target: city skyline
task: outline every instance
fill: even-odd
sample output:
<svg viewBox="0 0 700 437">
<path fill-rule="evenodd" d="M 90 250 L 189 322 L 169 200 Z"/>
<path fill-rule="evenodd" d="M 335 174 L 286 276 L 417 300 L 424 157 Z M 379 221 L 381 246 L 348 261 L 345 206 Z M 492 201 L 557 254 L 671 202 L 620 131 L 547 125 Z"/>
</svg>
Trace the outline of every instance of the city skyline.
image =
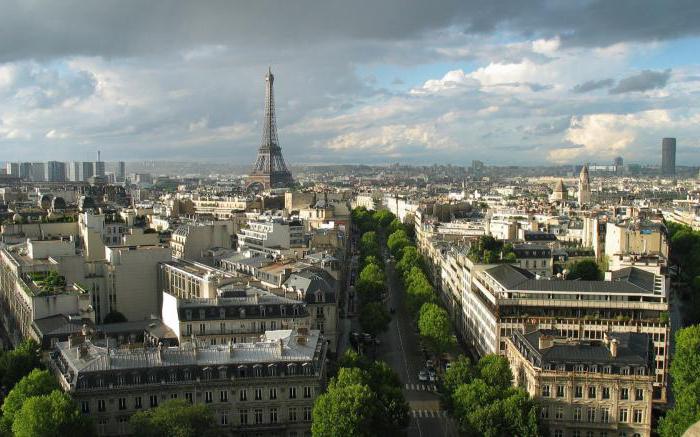
<svg viewBox="0 0 700 437">
<path fill-rule="evenodd" d="M 467 165 L 474 159 L 495 164 L 606 162 L 621 154 L 627 162 L 660 163 L 659 140 L 664 137 L 678 137 L 678 162 L 700 165 L 697 94 L 700 90 L 700 70 L 693 57 L 700 30 L 696 5 L 650 1 L 630 7 L 595 2 L 501 7 L 486 13 L 467 2 L 443 2 L 436 8 L 420 2 L 381 5 L 352 3 L 329 6 L 309 2 L 300 7 L 278 4 L 254 5 L 234 3 L 219 7 L 190 8 L 183 4 L 154 3 L 147 11 L 134 4 L 103 3 L 99 8 L 59 8 L 40 2 L 20 8 L 12 1 L 4 6 L 12 20 L 1 24 L 10 36 L 0 43 L 0 143 L 5 161 L 20 161 L 84 159 L 98 149 L 114 161 L 159 159 L 227 161 L 244 165 L 254 159 L 261 129 L 260 77 L 270 64 L 279 77 L 277 111 L 282 146 L 290 163 L 450 163 Z M 52 17 L 72 25 L 73 33 L 51 30 Z M 251 23 L 269 20 L 263 36 Z M 182 26 L 189 31 L 172 36 L 167 29 Z M 121 33 L 120 22 L 130 21 L 128 36 Z"/>
</svg>

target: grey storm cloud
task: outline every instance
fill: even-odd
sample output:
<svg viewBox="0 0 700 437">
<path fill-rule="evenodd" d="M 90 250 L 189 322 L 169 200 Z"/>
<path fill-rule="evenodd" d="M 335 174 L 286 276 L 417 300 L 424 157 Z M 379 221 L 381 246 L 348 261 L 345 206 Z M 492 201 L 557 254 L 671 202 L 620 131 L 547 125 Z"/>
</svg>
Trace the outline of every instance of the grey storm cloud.
<svg viewBox="0 0 700 437">
<path fill-rule="evenodd" d="M 467 34 L 482 34 L 504 29 L 527 35 L 560 36 L 565 44 L 588 46 L 604 46 L 623 41 L 660 40 L 700 34 L 700 4 L 695 0 L 600 0 L 553 2 L 545 0 L 497 0 L 484 7 L 482 0 L 439 0 L 432 2 L 421 0 L 355 0 L 239 1 L 216 0 L 192 2 L 185 0 L 168 1 L 164 0 L 105 0 L 97 2 L 83 0 L 49 1 L 1 0 L 0 5 L 0 61 L 72 55 L 126 56 L 212 44 L 234 45 L 253 48 L 288 45 L 303 42 L 322 44 L 339 40 L 392 41 L 422 38 L 431 31 L 452 28 Z"/>
<path fill-rule="evenodd" d="M 620 80 L 618 84 L 614 88 L 610 89 L 610 94 L 619 94 L 631 92 L 641 92 L 665 87 L 670 77 L 671 69 L 666 69 L 668 70 L 660 71 L 644 70 L 637 74 Z"/>
<path fill-rule="evenodd" d="M 571 89 L 575 93 L 585 93 L 596 90 L 604 88 L 609 88 L 614 84 L 614 80 L 610 78 L 598 80 L 593 80 L 587 81 L 576 85 Z"/>
</svg>

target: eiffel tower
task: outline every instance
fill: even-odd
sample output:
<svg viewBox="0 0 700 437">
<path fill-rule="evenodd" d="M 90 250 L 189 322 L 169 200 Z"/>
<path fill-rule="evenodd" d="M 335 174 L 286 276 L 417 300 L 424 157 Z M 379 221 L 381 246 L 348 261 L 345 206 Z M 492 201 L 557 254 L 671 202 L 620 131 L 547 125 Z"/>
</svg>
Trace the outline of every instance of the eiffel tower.
<svg viewBox="0 0 700 437">
<path fill-rule="evenodd" d="M 281 188 L 288 187 L 293 184 L 293 179 L 291 173 L 287 168 L 279 144 L 276 123 L 273 89 L 274 77 L 270 68 L 265 76 L 266 86 L 266 91 L 265 110 L 261 143 L 256 160 L 249 176 L 246 181 L 246 189 L 249 191 L 260 191 L 272 188 Z"/>
</svg>

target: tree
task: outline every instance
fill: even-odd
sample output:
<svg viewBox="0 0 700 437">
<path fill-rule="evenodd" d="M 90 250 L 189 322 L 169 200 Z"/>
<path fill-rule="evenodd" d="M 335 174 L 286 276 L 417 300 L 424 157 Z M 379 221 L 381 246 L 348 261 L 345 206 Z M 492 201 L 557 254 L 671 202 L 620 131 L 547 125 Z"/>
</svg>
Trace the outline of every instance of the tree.
<svg viewBox="0 0 700 437">
<path fill-rule="evenodd" d="M 364 331 L 374 335 L 384 332 L 388 327 L 389 322 L 391 321 L 391 317 L 382 303 L 378 302 L 369 302 L 362 306 L 360 311 L 359 320 L 361 326 Z"/>
<path fill-rule="evenodd" d="M 370 231 L 364 233 L 360 239 L 359 245 L 362 258 L 365 258 L 369 256 L 375 256 L 378 260 L 381 256 L 381 253 L 379 243 L 375 231 Z"/>
<path fill-rule="evenodd" d="M 445 391 L 450 397 L 460 385 L 470 383 L 474 377 L 474 370 L 470 359 L 464 355 L 460 355 L 456 360 L 451 363 L 450 368 L 446 371 L 442 381 L 443 386 Z"/>
<path fill-rule="evenodd" d="M 371 426 L 373 419 L 377 413 L 377 398 L 368 385 L 364 383 L 364 377 L 361 369 L 351 369 L 341 368 L 337 377 L 330 381 L 327 392 L 321 395 L 316 399 L 313 410 L 312 435 L 328 437 L 355 436 L 361 437 L 373 435 Z"/>
<path fill-rule="evenodd" d="M 403 248 L 410 245 L 411 243 L 405 231 L 400 229 L 388 236 L 387 242 L 387 246 L 392 254 L 396 257 L 399 257 Z"/>
<path fill-rule="evenodd" d="M 379 282 L 359 280 L 356 284 L 355 288 L 359 297 L 362 302 L 371 302 L 379 300 L 381 296 L 385 291 L 385 286 L 383 282 Z"/>
<path fill-rule="evenodd" d="M 681 437 L 689 427 L 700 420 L 700 380 L 694 382 L 676 395 L 675 403 L 674 407 L 670 410 L 660 419 L 658 431 L 661 437 Z"/>
<path fill-rule="evenodd" d="M 420 310 L 418 326 L 421 337 L 426 340 L 429 346 L 435 354 L 440 354 L 446 351 L 455 344 L 452 334 L 450 321 L 447 312 L 434 303 L 425 303 Z"/>
<path fill-rule="evenodd" d="M 358 279 L 371 282 L 378 282 L 383 283 L 385 279 L 384 272 L 378 264 L 370 263 L 365 266 L 361 271 Z"/>
<path fill-rule="evenodd" d="M 15 415 L 12 427 L 12 432 L 15 437 L 33 437 L 37 436 L 50 437 L 60 437 L 68 435 L 75 437 L 90 436 L 95 435 L 92 422 L 86 416 L 82 415 L 74 401 L 66 394 L 59 390 L 55 390 L 47 395 L 29 397 L 23 404 L 22 407 Z"/>
<path fill-rule="evenodd" d="M 507 358 L 500 355 L 490 354 L 482 357 L 477 364 L 479 377 L 492 387 L 496 387 L 503 390 L 511 386 L 513 377 Z"/>
<path fill-rule="evenodd" d="M 2 417 L 0 420 L 0 429 L 3 435 L 10 435 L 15 416 L 21 409 L 25 401 L 29 398 L 35 396 L 47 395 L 60 388 L 58 383 L 54 377 L 46 370 L 33 369 L 29 374 L 21 379 L 8 394 L 2 405 Z"/>
<path fill-rule="evenodd" d="M 536 437 L 546 434 L 538 422 L 538 408 L 525 391 L 519 388 L 508 388 L 504 390 L 488 385 L 483 379 L 475 379 L 471 383 L 460 385 L 455 392 L 452 399 L 460 429 L 468 436 L 477 436 L 496 437 L 516 435 L 520 437 Z"/>
<path fill-rule="evenodd" d="M 372 217 L 375 223 L 380 227 L 385 229 L 390 226 L 390 224 L 397 218 L 391 211 L 384 209 L 375 212 Z"/>
<path fill-rule="evenodd" d="M 670 373 L 672 377 L 674 391 L 679 392 L 684 388 L 699 380 L 698 371 L 700 368 L 700 325 L 695 325 L 678 330 L 676 334 L 676 347 L 674 357 L 671 363 Z"/>
<path fill-rule="evenodd" d="M 21 343 L 13 350 L 3 353 L 0 357 L 0 377 L 4 386 L 8 389 L 12 389 L 17 382 L 35 368 L 42 368 L 40 357 L 40 347 L 38 343 L 33 340 L 26 340 Z"/>
<path fill-rule="evenodd" d="M 569 264 L 569 274 L 567 275 L 567 279 L 572 280 L 579 279 L 589 281 L 603 280 L 603 274 L 595 260 L 589 259 L 579 261 Z"/>
<path fill-rule="evenodd" d="M 422 257 L 418 252 L 415 246 L 411 245 L 403 248 L 401 259 L 399 261 L 396 265 L 396 268 L 399 274 L 403 276 L 405 272 L 410 271 L 414 267 L 420 268 L 422 261 Z"/>
<path fill-rule="evenodd" d="M 149 437 L 164 437 L 171 436 L 184 437 L 207 436 L 213 437 L 219 434 L 216 428 L 216 421 L 211 410 L 203 404 L 192 405 L 184 400 L 172 399 L 155 408 L 137 413 L 130 418 L 131 429 L 138 430 L 138 436 Z"/>
<path fill-rule="evenodd" d="M 398 218 L 394 218 L 388 227 L 388 232 L 391 234 L 397 231 L 398 230 L 406 230 L 404 225 L 403 224 Z"/>
<path fill-rule="evenodd" d="M 105 324 L 120 323 L 127 322 L 127 318 L 120 312 L 116 311 L 111 311 L 104 317 L 103 322 Z"/>
</svg>

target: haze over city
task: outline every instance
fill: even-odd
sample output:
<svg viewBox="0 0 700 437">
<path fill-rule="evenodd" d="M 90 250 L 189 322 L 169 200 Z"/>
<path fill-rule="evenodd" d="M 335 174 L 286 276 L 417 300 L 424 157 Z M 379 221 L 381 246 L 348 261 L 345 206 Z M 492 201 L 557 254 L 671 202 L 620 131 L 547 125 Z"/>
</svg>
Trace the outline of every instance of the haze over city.
<svg viewBox="0 0 700 437">
<path fill-rule="evenodd" d="M 584 162 L 608 162 L 620 154 L 628 162 L 657 163 L 660 137 L 678 137 L 678 162 L 700 165 L 700 106 L 700 66 L 697 62 L 700 8 L 695 1 L 492 2 L 487 9 L 478 1 L 373 1 L 229 2 L 103 1 L 86 5 L 82 2 L 5 1 L 0 18 L 0 147 L 6 160 L 90 159 L 99 148 L 107 160 L 161 159 L 247 163 L 253 158 L 261 135 L 263 76 L 270 65 L 276 76 L 277 113 L 281 144 L 290 163 L 348 163 L 469 164 L 474 158 L 493 164 L 568 164 Z"/>
</svg>

